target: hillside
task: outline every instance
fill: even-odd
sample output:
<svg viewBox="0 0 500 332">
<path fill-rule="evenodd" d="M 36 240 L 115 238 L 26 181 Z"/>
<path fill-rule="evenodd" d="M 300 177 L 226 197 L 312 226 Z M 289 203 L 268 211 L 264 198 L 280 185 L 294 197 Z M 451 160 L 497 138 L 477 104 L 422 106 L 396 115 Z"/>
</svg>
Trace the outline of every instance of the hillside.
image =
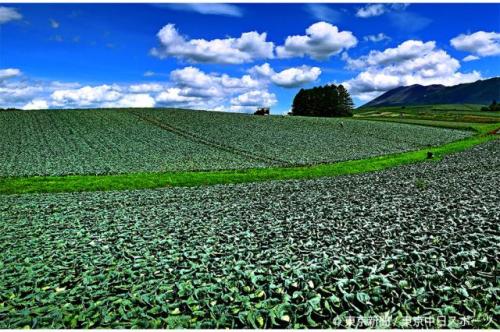
<svg viewBox="0 0 500 332">
<path fill-rule="evenodd" d="M 404 87 L 400 87 L 390 90 L 361 107 L 397 106 L 402 105 L 421 105 L 444 104 L 481 104 L 485 105 L 489 104 L 494 100 L 500 100 L 500 76 L 485 80 L 481 80 L 471 83 L 461 84 L 453 86 L 435 85 L 423 86 L 418 84 Z"/>
<path fill-rule="evenodd" d="M 417 127 L 405 124 L 373 122 L 366 120 L 269 116 L 265 117 L 240 114 L 172 109 L 101 109 L 97 110 L 60 110 L 0 112 L 0 131 L 2 135 L 0 142 L 0 177 L 15 176 L 87 174 L 121 174 L 126 173 L 261 168 L 266 167 L 306 165 L 366 158 L 386 154 L 415 150 L 430 145 L 438 145 L 466 137 L 469 133 L 446 129 Z"/>
</svg>

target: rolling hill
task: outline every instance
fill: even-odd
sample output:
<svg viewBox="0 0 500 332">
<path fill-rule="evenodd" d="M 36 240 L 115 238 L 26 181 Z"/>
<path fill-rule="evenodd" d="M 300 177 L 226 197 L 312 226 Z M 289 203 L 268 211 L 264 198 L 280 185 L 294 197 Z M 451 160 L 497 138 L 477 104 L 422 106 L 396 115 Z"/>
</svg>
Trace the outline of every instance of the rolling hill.
<svg viewBox="0 0 500 332">
<path fill-rule="evenodd" d="M 444 104 L 489 104 L 494 100 L 500 100 L 500 77 L 496 77 L 491 79 L 481 80 L 471 83 L 461 84 L 453 86 L 435 85 L 424 86 L 416 84 L 404 87 L 400 87 L 390 90 L 361 107 L 393 106 L 406 105 L 421 105 Z"/>
<path fill-rule="evenodd" d="M 98 110 L 60 110 L 10 111 L 0 112 L 0 156 L 0 178 L 8 176 L 48 176 L 86 174 L 94 175 L 178 171 L 202 171 L 308 165 L 366 158 L 387 154 L 416 150 L 429 145 L 435 146 L 467 137 L 470 133 L 460 131 L 427 127 L 420 127 L 404 124 L 375 122 L 353 119 L 263 116 L 174 109 L 102 109 Z"/>
</svg>

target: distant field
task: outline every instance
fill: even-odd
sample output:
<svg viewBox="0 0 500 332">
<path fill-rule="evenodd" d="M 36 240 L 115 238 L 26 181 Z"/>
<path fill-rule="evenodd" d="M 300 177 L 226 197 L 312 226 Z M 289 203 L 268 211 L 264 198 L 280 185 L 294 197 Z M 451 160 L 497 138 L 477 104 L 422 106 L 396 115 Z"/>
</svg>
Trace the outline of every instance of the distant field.
<svg viewBox="0 0 500 332">
<path fill-rule="evenodd" d="M 469 136 L 468 132 L 395 123 L 388 123 L 350 119 L 283 117 L 277 116 L 261 117 L 238 114 L 167 109 L 126 109 L 122 110 L 68 110 L 0 112 L 0 156 L 0 176 L 64 175 L 75 174 L 119 174 L 135 172 L 152 172 L 257 168 L 261 167 L 305 165 L 365 158 L 380 155 L 415 150 L 423 147 L 439 145 Z"/>
<path fill-rule="evenodd" d="M 370 107 L 363 107 L 356 110 L 357 111 L 385 110 L 395 110 L 416 111 L 422 110 L 445 111 L 458 111 L 471 112 L 469 111 L 481 112 L 481 108 L 487 105 L 473 104 L 436 104 L 432 105 L 419 105 L 397 106 L 392 106 Z"/>
<path fill-rule="evenodd" d="M 409 119 L 430 120 L 456 122 L 483 123 L 495 123 L 500 121 L 500 112 L 488 112 L 479 110 L 485 105 L 463 104 L 446 104 L 442 105 L 427 105 L 405 106 L 375 107 L 366 107 L 355 110 L 355 118 L 361 118 L 370 117 L 368 118 L 380 117 L 385 119 L 389 118 L 398 119 Z"/>
<path fill-rule="evenodd" d="M 436 120 L 428 119 L 408 118 L 404 118 L 394 117 L 395 118 L 387 117 L 370 117 L 369 120 L 375 121 L 379 121 L 399 123 L 415 124 L 417 125 L 437 127 L 444 128 L 449 128 L 465 130 L 480 130 L 484 131 L 486 127 L 487 128 L 491 127 L 491 131 L 496 128 L 496 123 L 489 125 L 482 124 L 481 126 L 476 123 L 470 122 Z"/>
</svg>

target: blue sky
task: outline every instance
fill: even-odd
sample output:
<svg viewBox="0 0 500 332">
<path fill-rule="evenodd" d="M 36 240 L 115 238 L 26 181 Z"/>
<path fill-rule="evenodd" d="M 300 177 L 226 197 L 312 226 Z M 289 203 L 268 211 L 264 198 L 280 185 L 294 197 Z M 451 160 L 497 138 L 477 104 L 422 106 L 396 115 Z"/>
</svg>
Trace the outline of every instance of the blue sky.
<svg viewBox="0 0 500 332">
<path fill-rule="evenodd" d="M 172 4 L 0 4 L 0 107 L 53 108 L 129 106 L 171 106 L 244 112 L 250 112 L 258 106 L 271 106 L 273 113 L 279 114 L 289 110 L 293 97 L 300 88 L 329 83 L 345 84 L 358 106 L 394 87 L 413 84 L 440 84 L 451 85 L 499 75 L 500 35 L 500 4 Z"/>
</svg>

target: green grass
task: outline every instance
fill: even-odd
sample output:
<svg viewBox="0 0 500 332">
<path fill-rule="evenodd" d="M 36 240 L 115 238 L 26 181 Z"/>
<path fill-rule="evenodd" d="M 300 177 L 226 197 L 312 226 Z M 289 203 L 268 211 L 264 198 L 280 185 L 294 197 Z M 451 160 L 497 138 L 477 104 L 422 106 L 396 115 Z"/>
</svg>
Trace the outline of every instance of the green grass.
<svg viewBox="0 0 500 332">
<path fill-rule="evenodd" d="M 356 113 L 363 113 L 377 111 L 389 111 L 398 112 L 415 113 L 432 110 L 438 112 L 447 112 L 451 111 L 455 112 L 474 113 L 486 113 L 481 111 L 481 107 L 489 105 L 473 104 L 437 104 L 433 105 L 418 105 L 396 106 L 389 106 L 367 107 L 362 107 L 355 110 Z"/>
<path fill-rule="evenodd" d="M 500 116 L 500 112 L 487 112 L 479 110 L 485 105 L 459 104 L 444 104 L 442 105 L 417 105 L 401 107 L 402 106 L 372 107 L 367 107 L 356 109 L 354 113 L 355 117 L 360 118 L 376 118 L 393 119 L 400 118 L 400 114 L 403 114 L 403 119 L 433 120 L 459 122 L 490 123 L 495 123 L 499 121 Z"/>
<path fill-rule="evenodd" d="M 434 154 L 434 160 L 438 160 L 448 154 L 465 150 L 476 145 L 498 138 L 497 135 L 483 134 L 499 127 L 497 125 L 477 126 L 478 134 L 468 138 L 439 146 L 409 152 L 386 155 L 372 158 L 311 166 L 297 167 L 281 167 L 226 171 L 180 172 L 150 173 L 135 173 L 119 175 L 108 175 L 94 176 L 86 175 L 64 176 L 29 177 L 13 177 L 0 179 L 0 194 L 10 194 L 56 192 L 93 191 L 145 189 L 181 186 L 194 186 L 278 180 L 305 179 L 335 176 L 382 170 L 391 167 L 412 163 L 425 161 L 427 152 L 431 150 Z"/>
<path fill-rule="evenodd" d="M 411 124 L 434 127 L 454 129 L 467 130 L 471 130 L 481 134 L 484 134 L 496 129 L 500 126 L 500 123 L 482 124 L 471 122 L 447 121 L 436 120 L 418 119 L 396 118 L 374 117 L 372 118 L 368 118 L 363 120 L 377 121 L 402 123 Z"/>
</svg>

